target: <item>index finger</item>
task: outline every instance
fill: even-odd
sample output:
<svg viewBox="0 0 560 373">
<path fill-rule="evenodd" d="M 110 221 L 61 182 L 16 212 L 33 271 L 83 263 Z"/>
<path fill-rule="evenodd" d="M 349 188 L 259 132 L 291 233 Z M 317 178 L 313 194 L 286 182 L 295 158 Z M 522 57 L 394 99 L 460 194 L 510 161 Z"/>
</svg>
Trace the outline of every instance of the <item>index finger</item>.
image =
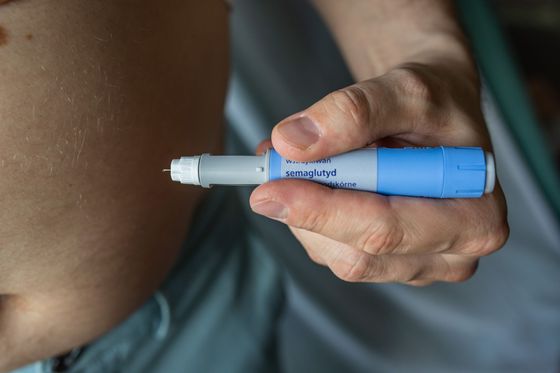
<svg viewBox="0 0 560 373">
<path fill-rule="evenodd" d="M 255 212 L 274 218 L 294 227 L 314 232 L 373 255 L 400 254 L 455 253 L 470 256 L 479 256 L 489 254 L 501 246 L 507 236 L 507 226 L 501 218 L 499 201 L 490 195 L 477 200 L 435 200 L 424 198 L 388 197 L 371 193 L 329 188 L 318 184 L 300 180 L 279 180 L 259 186 L 251 195 L 251 206 Z"/>
</svg>

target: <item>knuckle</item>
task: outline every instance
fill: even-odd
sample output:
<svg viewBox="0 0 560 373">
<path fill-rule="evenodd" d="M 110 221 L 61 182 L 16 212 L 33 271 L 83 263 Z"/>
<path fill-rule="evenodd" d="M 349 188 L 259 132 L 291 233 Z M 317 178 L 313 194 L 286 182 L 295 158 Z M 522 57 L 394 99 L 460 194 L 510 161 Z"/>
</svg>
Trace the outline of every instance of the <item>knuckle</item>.
<svg viewBox="0 0 560 373">
<path fill-rule="evenodd" d="M 371 277 L 376 277 L 375 275 L 369 276 L 372 272 L 371 268 L 372 262 L 367 255 L 368 254 L 358 253 L 351 260 L 339 261 L 335 262 L 331 267 L 332 272 L 339 278 L 348 282 L 361 282 Z"/>
<path fill-rule="evenodd" d="M 298 222 L 295 223 L 295 226 L 309 231 L 316 232 L 322 232 L 326 224 L 328 218 L 326 213 L 318 210 L 309 209 L 299 217 Z"/>
<path fill-rule="evenodd" d="M 371 226 L 357 243 L 357 248 L 371 255 L 384 255 L 394 253 L 404 239 L 404 232 L 400 229 L 398 225 L 387 221 L 383 221 Z"/>
<path fill-rule="evenodd" d="M 398 68 L 392 72 L 397 82 L 396 87 L 403 96 L 418 100 L 430 102 L 435 101 L 436 96 L 436 92 L 429 77 L 419 66 L 413 65 L 406 65 Z"/>
<path fill-rule="evenodd" d="M 431 280 L 413 280 L 405 282 L 406 285 L 408 285 L 416 287 L 425 287 L 432 284 L 435 281 Z"/>
<path fill-rule="evenodd" d="M 366 92 L 357 86 L 352 86 L 334 92 L 329 95 L 331 100 L 338 109 L 342 112 L 350 115 L 354 124 L 357 125 L 361 125 L 369 122 L 369 107 L 370 103 Z"/>
<path fill-rule="evenodd" d="M 505 222 L 499 225 L 487 233 L 482 236 L 471 241 L 465 251 L 470 255 L 479 257 L 483 256 L 487 256 L 495 252 L 505 245 L 509 236 L 509 225 Z"/>
<path fill-rule="evenodd" d="M 453 282 L 457 283 L 460 282 L 464 282 L 472 278 L 476 272 L 478 268 L 478 260 L 473 263 L 463 268 L 454 271 L 449 274 L 445 280 L 449 282 Z"/>
<path fill-rule="evenodd" d="M 408 284 L 409 283 L 420 282 L 425 280 L 424 275 L 423 277 L 424 271 L 422 268 L 416 268 L 416 269 L 408 273 L 403 276 L 400 276 L 399 279 L 400 281 Z"/>
<path fill-rule="evenodd" d="M 503 222 L 494 232 L 493 238 L 490 242 L 490 246 L 492 251 L 493 252 L 499 249 L 505 245 L 509 237 L 510 231 L 509 226 L 507 222 Z"/>
</svg>

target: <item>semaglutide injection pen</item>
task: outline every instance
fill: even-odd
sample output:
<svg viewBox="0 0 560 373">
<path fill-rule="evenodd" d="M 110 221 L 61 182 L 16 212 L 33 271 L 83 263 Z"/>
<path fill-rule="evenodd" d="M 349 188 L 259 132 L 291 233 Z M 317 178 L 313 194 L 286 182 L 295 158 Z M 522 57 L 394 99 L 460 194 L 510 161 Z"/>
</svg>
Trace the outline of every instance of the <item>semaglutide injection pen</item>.
<svg viewBox="0 0 560 373">
<path fill-rule="evenodd" d="M 352 151 L 320 160 L 308 162 L 298 162 L 285 159 L 272 149 L 259 156 L 215 156 L 206 154 L 172 160 L 170 170 L 172 180 L 186 184 L 200 185 L 204 187 L 215 185 L 255 185 L 274 180 L 291 178 L 311 180 L 335 188 L 351 189 L 374 192 L 386 195 L 394 195 L 439 198 L 476 198 L 493 191 L 495 183 L 495 169 L 493 155 L 480 148 L 472 147 L 442 147 L 428 148 L 366 148 Z"/>
</svg>

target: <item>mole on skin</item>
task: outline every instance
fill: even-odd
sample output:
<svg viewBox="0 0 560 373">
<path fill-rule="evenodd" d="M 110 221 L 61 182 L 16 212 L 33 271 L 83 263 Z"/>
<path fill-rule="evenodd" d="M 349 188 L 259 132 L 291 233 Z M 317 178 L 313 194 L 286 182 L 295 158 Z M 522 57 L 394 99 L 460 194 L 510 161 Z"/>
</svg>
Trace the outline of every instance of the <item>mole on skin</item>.
<svg viewBox="0 0 560 373">
<path fill-rule="evenodd" d="M 0 46 L 7 44 L 8 40 L 8 35 L 5 29 L 0 25 Z M 3 0 L 0 0 L 1 1 Z"/>
<path fill-rule="evenodd" d="M 0 27 L 0 46 L 7 44 L 8 37 L 7 34 L 6 30 L 1 26 Z M 2 5 L 7 3 L 11 0 L 0 0 L 0 5 Z"/>
</svg>

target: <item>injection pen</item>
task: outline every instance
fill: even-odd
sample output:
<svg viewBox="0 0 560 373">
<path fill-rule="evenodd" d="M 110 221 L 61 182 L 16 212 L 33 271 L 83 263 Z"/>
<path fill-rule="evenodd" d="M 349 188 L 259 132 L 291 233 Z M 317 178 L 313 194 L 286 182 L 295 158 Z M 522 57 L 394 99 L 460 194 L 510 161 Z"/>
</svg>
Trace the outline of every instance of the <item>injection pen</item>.
<svg viewBox="0 0 560 373">
<path fill-rule="evenodd" d="M 326 185 L 333 188 L 350 189 L 373 192 L 385 195 L 394 195 L 439 198 L 476 198 L 493 191 L 495 183 L 495 167 L 493 154 L 476 147 L 441 147 L 428 148 L 365 148 L 310 162 L 297 162 L 282 158 L 274 149 L 268 149 L 265 154 L 258 156 L 216 156 L 205 154 L 172 160 L 169 170 L 173 181 L 206 187 L 214 185 L 255 185 L 278 179 L 305 179 Z"/>
</svg>

